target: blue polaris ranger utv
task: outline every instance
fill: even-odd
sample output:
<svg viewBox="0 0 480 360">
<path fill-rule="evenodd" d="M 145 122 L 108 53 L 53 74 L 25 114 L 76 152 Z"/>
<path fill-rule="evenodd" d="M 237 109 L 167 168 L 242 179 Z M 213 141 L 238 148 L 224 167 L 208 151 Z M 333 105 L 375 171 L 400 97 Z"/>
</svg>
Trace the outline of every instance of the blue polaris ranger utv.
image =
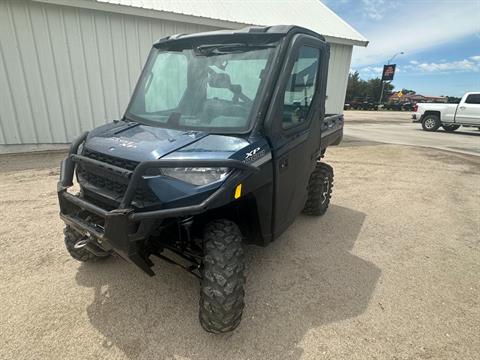
<svg viewBox="0 0 480 360">
<path fill-rule="evenodd" d="M 325 105 L 329 46 L 320 34 L 295 26 L 249 27 L 238 31 L 219 31 L 189 35 L 178 35 L 161 38 L 153 47 L 123 118 L 104 125 L 82 135 L 72 143 L 68 157 L 62 162 L 58 193 L 61 217 L 65 223 L 65 245 L 71 256 L 79 261 L 94 261 L 116 254 L 134 264 L 149 275 L 153 275 L 151 255 L 181 266 L 199 278 L 201 283 L 199 316 L 202 327 L 209 332 L 221 333 L 235 329 L 240 322 L 244 306 L 245 266 L 242 243 L 247 242 L 264 246 L 280 236 L 301 212 L 313 215 L 323 215 L 329 204 L 333 183 L 333 168 L 321 161 L 328 146 L 340 143 L 343 132 L 343 115 L 325 116 Z M 73 191 L 74 175 L 80 191 Z"/>
</svg>

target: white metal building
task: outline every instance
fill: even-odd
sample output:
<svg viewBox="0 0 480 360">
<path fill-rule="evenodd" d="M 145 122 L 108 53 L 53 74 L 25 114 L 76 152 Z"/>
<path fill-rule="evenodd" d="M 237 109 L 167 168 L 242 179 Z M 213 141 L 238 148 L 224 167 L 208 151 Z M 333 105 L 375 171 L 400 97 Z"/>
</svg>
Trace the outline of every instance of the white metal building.
<svg viewBox="0 0 480 360">
<path fill-rule="evenodd" d="M 327 92 L 327 113 L 342 113 L 353 45 L 366 46 L 368 41 L 318 0 L 237 0 L 233 1 L 207 0 L 188 1 L 152 0 L 0 0 L 0 144 L 44 144 L 67 143 L 83 131 L 120 117 L 124 111 L 131 93 L 153 42 L 166 35 L 214 30 L 221 28 L 240 28 L 250 25 L 294 24 L 306 27 L 324 35 L 332 45 Z"/>
</svg>

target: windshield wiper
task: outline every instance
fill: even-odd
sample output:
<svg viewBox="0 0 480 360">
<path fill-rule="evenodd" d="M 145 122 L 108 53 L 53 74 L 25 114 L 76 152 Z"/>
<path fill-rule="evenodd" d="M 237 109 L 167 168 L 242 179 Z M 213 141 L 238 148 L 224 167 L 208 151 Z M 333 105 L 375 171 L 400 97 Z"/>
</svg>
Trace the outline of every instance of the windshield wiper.
<svg viewBox="0 0 480 360">
<path fill-rule="evenodd" d="M 195 48 L 194 51 L 197 56 L 210 56 L 226 54 L 235 53 L 239 53 L 275 47 L 275 45 L 267 44 L 257 44 L 235 43 L 230 44 L 217 44 L 201 45 Z"/>
</svg>

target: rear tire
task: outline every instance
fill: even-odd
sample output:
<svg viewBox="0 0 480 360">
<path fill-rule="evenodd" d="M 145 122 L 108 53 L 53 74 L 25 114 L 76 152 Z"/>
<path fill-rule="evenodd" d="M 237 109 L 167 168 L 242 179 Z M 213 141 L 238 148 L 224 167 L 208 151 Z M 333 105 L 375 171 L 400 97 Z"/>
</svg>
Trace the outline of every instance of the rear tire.
<svg viewBox="0 0 480 360">
<path fill-rule="evenodd" d="M 442 125 L 443 129 L 447 132 L 453 132 L 459 128 L 460 128 L 460 125 Z"/>
<path fill-rule="evenodd" d="M 441 124 L 439 117 L 436 115 L 426 115 L 422 121 L 422 126 L 423 130 L 431 132 L 437 131 Z"/>
<path fill-rule="evenodd" d="M 84 248 L 76 248 L 75 245 L 80 241 L 84 239 L 82 235 L 67 225 L 64 229 L 64 240 L 66 248 L 71 257 L 78 261 L 85 262 L 90 262 L 105 258 L 109 256 L 97 256 L 90 252 Z"/>
<path fill-rule="evenodd" d="M 240 323 L 244 307 L 245 279 L 245 262 L 242 244 L 242 234 L 234 222 L 224 219 L 211 222 L 204 229 L 204 258 L 202 270 L 199 317 L 200 323 L 204 330 L 214 333 L 224 333 L 234 330 Z"/>
<path fill-rule="evenodd" d="M 312 174 L 311 174 L 308 186 L 308 197 L 303 210 L 304 214 L 320 216 L 326 213 L 330 202 L 332 191 L 334 174 L 331 166 L 322 162 L 317 162 L 316 167 Z"/>
</svg>

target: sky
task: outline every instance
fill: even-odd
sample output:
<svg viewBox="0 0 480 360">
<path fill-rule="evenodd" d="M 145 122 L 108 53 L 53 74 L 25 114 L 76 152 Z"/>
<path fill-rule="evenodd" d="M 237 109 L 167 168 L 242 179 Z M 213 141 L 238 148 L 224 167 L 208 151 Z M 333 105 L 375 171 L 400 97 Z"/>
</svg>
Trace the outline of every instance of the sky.
<svg viewBox="0 0 480 360">
<path fill-rule="evenodd" d="M 395 57 L 393 63 L 397 63 L 397 69 L 393 83 L 397 91 L 403 88 L 414 90 L 419 94 L 437 96 L 443 95 L 459 96 L 468 91 L 480 91 L 480 0 L 320 0 L 368 39 L 370 43 L 366 48 L 354 47 L 351 70 L 358 71 L 363 79 L 381 77 L 382 67 L 395 53 L 404 52 Z"/>
</svg>

